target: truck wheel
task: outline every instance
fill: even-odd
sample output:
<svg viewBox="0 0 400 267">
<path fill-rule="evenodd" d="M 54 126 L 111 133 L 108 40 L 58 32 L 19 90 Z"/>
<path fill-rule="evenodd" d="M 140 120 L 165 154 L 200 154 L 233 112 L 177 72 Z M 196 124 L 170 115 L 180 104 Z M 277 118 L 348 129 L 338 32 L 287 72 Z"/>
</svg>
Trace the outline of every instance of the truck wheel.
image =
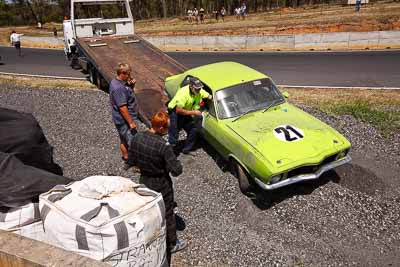
<svg viewBox="0 0 400 267">
<path fill-rule="evenodd" d="M 97 85 L 97 71 L 92 65 L 89 69 L 89 81 L 93 84 Z"/>
<path fill-rule="evenodd" d="M 102 76 L 99 72 L 97 72 L 96 77 L 97 81 L 96 79 L 96 84 L 98 88 L 99 89 L 103 91 L 108 92 L 108 84 L 107 82 Z"/>
<path fill-rule="evenodd" d="M 80 64 L 79 65 L 79 61 L 77 55 L 73 54 L 71 57 L 71 60 L 70 65 L 72 68 L 73 69 L 77 70 L 82 68 Z"/>
<path fill-rule="evenodd" d="M 247 173 L 240 164 L 238 164 L 235 160 L 231 160 L 230 165 L 231 173 L 237 178 L 239 183 L 239 187 L 242 193 L 246 195 L 252 195 L 250 194 L 253 188 L 252 184 L 249 179 L 249 177 Z"/>
</svg>

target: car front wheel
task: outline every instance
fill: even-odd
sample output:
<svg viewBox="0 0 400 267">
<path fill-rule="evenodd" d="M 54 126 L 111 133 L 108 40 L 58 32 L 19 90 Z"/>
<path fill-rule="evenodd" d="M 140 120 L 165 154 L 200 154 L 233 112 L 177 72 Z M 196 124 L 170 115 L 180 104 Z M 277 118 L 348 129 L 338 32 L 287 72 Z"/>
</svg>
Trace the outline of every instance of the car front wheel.
<svg viewBox="0 0 400 267">
<path fill-rule="evenodd" d="M 251 193 L 252 189 L 254 189 L 248 174 L 247 173 L 242 166 L 235 161 L 236 160 L 231 160 L 230 165 L 231 172 L 238 180 L 240 189 L 243 194 L 248 195 Z"/>
</svg>

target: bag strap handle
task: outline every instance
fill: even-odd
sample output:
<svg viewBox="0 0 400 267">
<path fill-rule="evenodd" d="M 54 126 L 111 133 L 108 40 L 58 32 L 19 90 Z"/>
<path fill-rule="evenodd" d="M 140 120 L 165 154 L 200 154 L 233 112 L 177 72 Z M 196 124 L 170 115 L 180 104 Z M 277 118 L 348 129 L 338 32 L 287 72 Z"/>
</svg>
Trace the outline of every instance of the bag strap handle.
<svg viewBox="0 0 400 267">
<path fill-rule="evenodd" d="M 119 250 L 123 249 L 129 246 L 129 237 L 128 230 L 124 221 L 119 222 L 113 225 L 116 232 L 118 249 Z M 114 209 L 107 203 L 101 203 L 100 206 L 92 210 L 81 216 L 81 219 L 88 222 L 97 217 L 101 211 L 103 207 L 107 207 L 108 213 L 111 219 L 116 217 L 120 215 L 119 211 Z M 76 225 L 75 234 L 76 234 L 76 238 L 78 245 L 78 249 L 89 250 L 89 248 L 86 234 L 86 230 L 83 226 Z"/>
</svg>

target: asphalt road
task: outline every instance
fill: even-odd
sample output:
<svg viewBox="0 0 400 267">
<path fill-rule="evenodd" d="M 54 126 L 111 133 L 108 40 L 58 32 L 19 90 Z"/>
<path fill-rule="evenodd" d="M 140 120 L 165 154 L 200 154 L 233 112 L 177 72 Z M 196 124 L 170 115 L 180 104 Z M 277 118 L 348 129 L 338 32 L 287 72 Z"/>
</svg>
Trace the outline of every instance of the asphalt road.
<svg viewBox="0 0 400 267">
<path fill-rule="evenodd" d="M 176 52 L 168 54 L 190 68 L 219 61 L 235 61 L 252 67 L 270 76 L 277 84 L 286 85 L 308 86 L 371 87 L 400 87 L 400 51 L 363 51 L 341 52 L 249 52 L 245 53 L 229 52 L 224 53 L 218 52 L 205 53 L 201 52 Z M 14 49 L 10 47 L 0 47 L 0 53 L 4 64 L 0 66 L 0 72 L 6 72 L 84 78 L 84 74 L 69 67 L 68 62 L 65 58 L 62 51 L 58 50 L 34 49 L 23 49 L 24 58 L 18 57 Z"/>
</svg>

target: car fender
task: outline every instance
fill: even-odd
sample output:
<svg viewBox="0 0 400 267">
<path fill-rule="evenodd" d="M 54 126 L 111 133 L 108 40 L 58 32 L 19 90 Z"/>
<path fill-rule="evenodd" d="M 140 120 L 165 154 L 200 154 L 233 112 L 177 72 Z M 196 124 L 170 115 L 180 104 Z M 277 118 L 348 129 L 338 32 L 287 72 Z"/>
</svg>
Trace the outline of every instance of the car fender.
<svg viewBox="0 0 400 267">
<path fill-rule="evenodd" d="M 250 176 L 250 172 L 246 165 L 237 158 L 239 157 L 237 157 L 233 154 L 229 154 L 228 157 L 228 159 L 233 159 L 244 168 L 248 175 L 249 174 Z"/>
</svg>

